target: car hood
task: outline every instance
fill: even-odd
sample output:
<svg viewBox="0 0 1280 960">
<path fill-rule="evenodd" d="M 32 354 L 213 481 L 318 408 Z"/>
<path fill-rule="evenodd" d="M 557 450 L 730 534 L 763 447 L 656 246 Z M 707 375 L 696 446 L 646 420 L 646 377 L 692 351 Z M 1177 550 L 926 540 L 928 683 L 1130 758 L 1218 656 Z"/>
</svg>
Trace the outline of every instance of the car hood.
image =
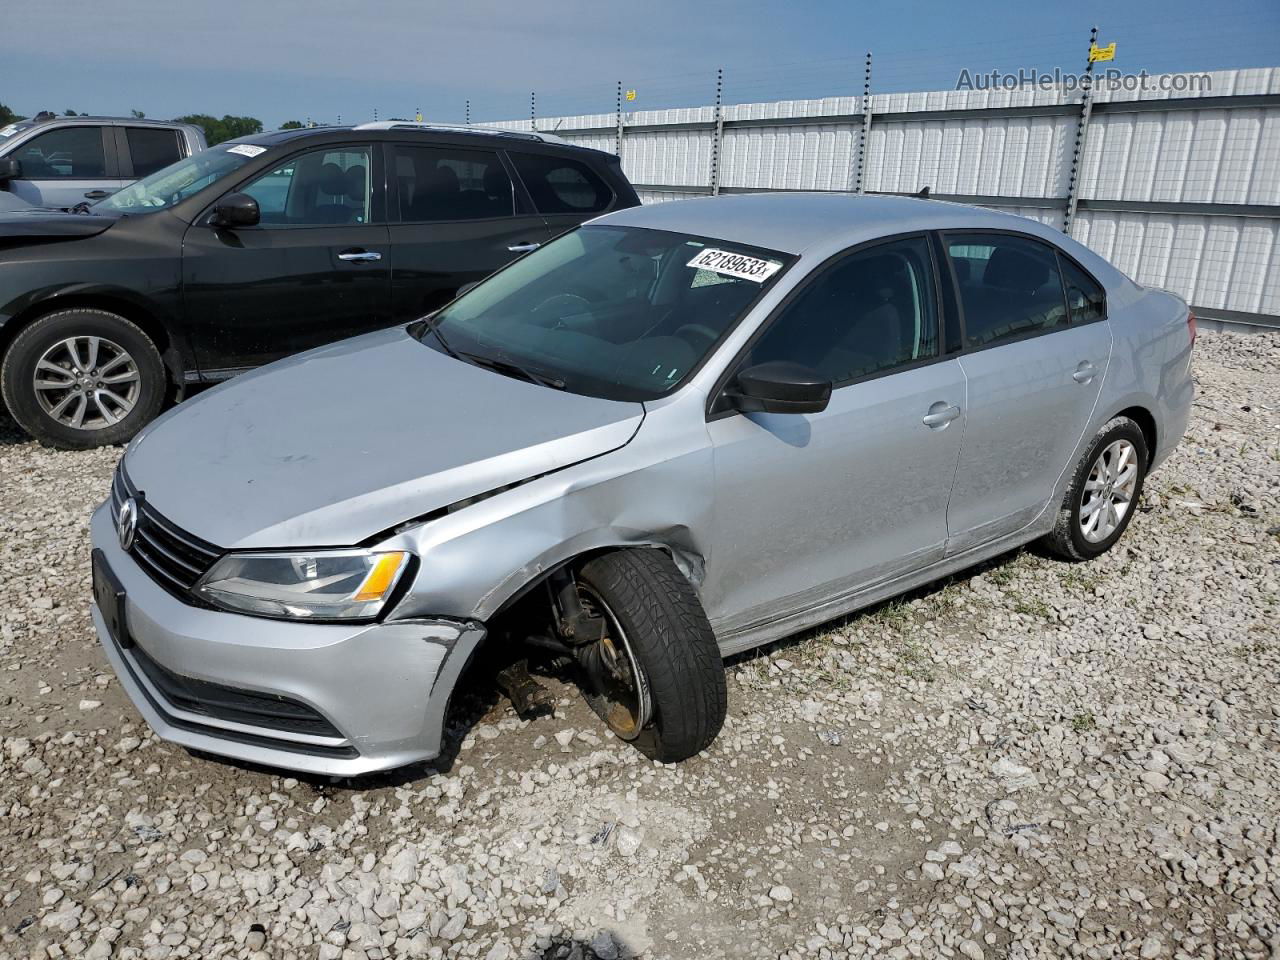
<svg viewBox="0 0 1280 960">
<path fill-rule="evenodd" d="M 351 545 L 443 507 L 625 446 L 644 419 L 643 405 L 581 396 L 503 376 L 442 354 L 395 328 L 314 350 L 244 375 L 188 401 L 150 425 L 133 441 L 124 459 L 129 478 L 158 512 L 192 534 L 225 548 Z"/>
<path fill-rule="evenodd" d="M 45 241 L 78 239 L 92 236 L 104 232 L 117 221 L 116 217 L 101 215 L 75 214 L 51 208 L 37 207 L 27 207 L 0 211 L 0 242 L 31 240 Z"/>
</svg>

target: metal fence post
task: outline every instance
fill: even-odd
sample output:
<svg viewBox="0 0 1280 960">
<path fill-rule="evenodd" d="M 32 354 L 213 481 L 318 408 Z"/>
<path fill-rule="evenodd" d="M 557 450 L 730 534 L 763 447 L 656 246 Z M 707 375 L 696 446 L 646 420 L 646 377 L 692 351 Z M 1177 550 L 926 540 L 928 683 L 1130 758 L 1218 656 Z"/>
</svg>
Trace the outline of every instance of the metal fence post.
<svg viewBox="0 0 1280 960">
<path fill-rule="evenodd" d="M 712 146 L 710 187 L 712 196 L 718 196 L 720 191 L 720 169 L 719 156 L 721 147 L 723 131 L 723 68 L 719 68 L 717 72 L 716 100 L 715 105 L 713 142 Z"/>
<path fill-rule="evenodd" d="M 864 77 L 864 88 L 861 107 L 862 119 L 857 150 L 853 191 L 856 195 L 864 193 L 864 174 L 867 149 L 872 118 L 871 94 L 872 55 L 869 50 L 866 55 Z"/>
<path fill-rule="evenodd" d="M 1096 25 L 1091 29 L 1089 47 L 1085 73 L 1085 80 L 1080 117 L 1078 123 L 1069 176 L 1063 226 L 1062 231 L 1070 236 L 1070 230 L 1076 214 L 1078 197 L 1078 183 L 1080 176 L 1087 130 L 1092 110 L 1092 85 L 1093 67 L 1092 52 L 1096 44 L 1098 30 Z"/>
<path fill-rule="evenodd" d="M 536 93 L 531 91 L 530 103 L 531 105 L 530 111 L 531 125 L 531 129 L 536 133 Z"/>
<path fill-rule="evenodd" d="M 470 100 L 465 100 L 465 125 L 470 126 L 471 122 L 471 107 Z"/>
<path fill-rule="evenodd" d="M 616 127 L 615 138 L 615 154 L 621 157 L 621 146 L 623 135 L 622 92 L 622 81 L 617 81 L 616 99 L 615 122 Z"/>
</svg>

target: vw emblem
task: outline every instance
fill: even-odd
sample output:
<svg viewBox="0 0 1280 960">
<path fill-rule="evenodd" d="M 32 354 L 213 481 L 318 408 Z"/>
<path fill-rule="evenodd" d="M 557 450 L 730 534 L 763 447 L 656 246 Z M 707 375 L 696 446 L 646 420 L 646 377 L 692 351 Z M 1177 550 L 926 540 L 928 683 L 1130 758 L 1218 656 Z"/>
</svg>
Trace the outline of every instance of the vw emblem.
<svg viewBox="0 0 1280 960">
<path fill-rule="evenodd" d="M 137 502 L 132 498 L 128 498 L 122 505 L 119 512 L 117 523 L 118 542 L 123 550 L 128 551 L 134 542 L 138 519 Z"/>
</svg>

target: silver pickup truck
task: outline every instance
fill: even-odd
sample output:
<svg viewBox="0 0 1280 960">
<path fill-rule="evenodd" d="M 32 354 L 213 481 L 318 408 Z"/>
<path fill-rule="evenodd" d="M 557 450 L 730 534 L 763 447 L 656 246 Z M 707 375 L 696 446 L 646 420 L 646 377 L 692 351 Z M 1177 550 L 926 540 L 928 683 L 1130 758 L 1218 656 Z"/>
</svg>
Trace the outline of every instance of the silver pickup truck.
<svg viewBox="0 0 1280 960">
<path fill-rule="evenodd" d="M 202 129 L 192 125 L 158 120 L 42 114 L 0 128 L 0 209 L 11 209 L 16 201 L 38 206 L 68 208 L 82 202 L 100 200 L 138 179 L 207 147 Z"/>
</svg>

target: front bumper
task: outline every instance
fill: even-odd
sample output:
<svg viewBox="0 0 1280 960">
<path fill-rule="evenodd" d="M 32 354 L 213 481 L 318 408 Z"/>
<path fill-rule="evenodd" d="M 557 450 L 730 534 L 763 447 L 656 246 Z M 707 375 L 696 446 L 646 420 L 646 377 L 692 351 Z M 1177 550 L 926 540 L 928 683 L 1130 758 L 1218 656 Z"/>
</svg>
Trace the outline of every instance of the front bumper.
<svg viewBox="0 0 1280 960">
<path fill-rule="evenodd" d="M 133 703 L 159 736 L 191 748 L 243 761 L 320 774 L 353 776 L 435 758 L 439 753 L 446 708 L 453 686 L 486 632 L 479 622 L 421 619 L 357 625 L 307 624 L 258 618 L 188 605 L 162 588 L 121 549 L 106 504 L 96 509 L 91 522 L 91 541 L 125 591 L 123 638 L 113 638 L 97 602 L 92 605 L 93 622 L 106 654 Z"/>
</svg>

